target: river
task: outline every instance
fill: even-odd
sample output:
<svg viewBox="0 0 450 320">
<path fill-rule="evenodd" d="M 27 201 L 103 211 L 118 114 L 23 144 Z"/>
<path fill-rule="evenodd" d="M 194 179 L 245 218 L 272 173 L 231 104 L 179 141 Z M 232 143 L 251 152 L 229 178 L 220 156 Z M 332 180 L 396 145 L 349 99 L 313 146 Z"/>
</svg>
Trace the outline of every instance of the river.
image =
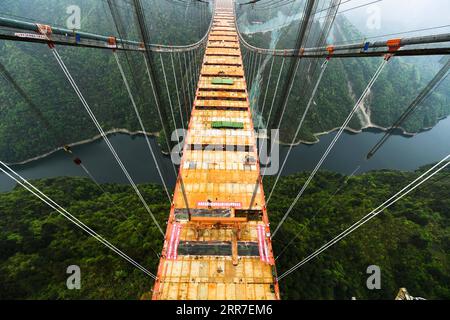
<svg viewBox="0 0 450 320">
<path fill-rule="evenodd" d="M 392 136 L 378 152 L 369 160 L 364 160 L 368 150 L 382 137 L 383 132 L 373 129 L 366 130 L 357 134 L 345 132 L 338 141 L 327 159 L 321 168 L 345 174 L 351 173 L 360 164 L 359 173 L 377 169 L 415 170 L 421 166 L 435 162 L 441 159 L 450 152 L 450 117 L 446 117 L 430 130 L 422 132 L 414 136 L 410 137 L 399 135 Z M 132 136 L 125 134 L 115 134 L 110 136 L 110 140 L 135 182 L 140 183 L 150 182 L 161 183 L 159 176 L 143 136 Z M 103 183 L 111 182 L 118 183 L 127 183 L 126 178 L 112 156 L 102 139 L 89 143 L 73 147 L 74 151 L 98 182 Z M 13 167 L 19 174 L 28 179 L 46 178 L 60 176 L 86 176 L 85 172 L 71 161 L 63 151 L 59 151 L 41 159 L 22 165 L 17 165 Z M 336 132 L 320 136 L 320 142 L 311 145 L 301 144 L 294 147 L 283 171 L 283 175 L 313 169 L 315 165 L 333 138 Z M 169 158 L 164 156 L 160 152 L 156 152 L 163 174 L 168 184 L 172 189 L 176 180 L 174 172 Z M 4 192 L 10 190 L 15 186 L 15 182 L 3 174 L 0 174 L 0 191 Z M 289 147 L 280 146 L 280 158 L 283 159 Z M 152 137 L 151 142 L 154 150 L 159 150 L 156 141 Z"/>
</svg>

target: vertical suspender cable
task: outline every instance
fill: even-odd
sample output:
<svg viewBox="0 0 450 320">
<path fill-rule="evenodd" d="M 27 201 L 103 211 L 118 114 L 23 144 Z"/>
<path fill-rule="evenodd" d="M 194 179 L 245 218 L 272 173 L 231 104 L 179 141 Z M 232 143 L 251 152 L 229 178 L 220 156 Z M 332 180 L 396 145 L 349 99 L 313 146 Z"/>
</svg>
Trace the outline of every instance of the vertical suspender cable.
<svg viewBox="0 0 450 320">
<path fill-rule="evenodd" d="M 187 94 L 185 85 L 184 81 L 185 73 L 183 73 L 182 63 L 181 62 L 181 54 L 179 51 L 177 55 L 178 57 L 178 62 L 180 71 L 181 81 L 180 80 L 181 83 L 183 95 L 184 106 L 186 118 L 187 123 L 189 120 L 189 113 L 188 109 L 190 104 L 190 98 Z"/>
<path fill-rule="evenodd" d="M 187 61 L 186 56 L 186 52 L 183 52 L 184 64 L 185 69 L 186 73 L 185 72 L 186 77 L 186 81 L 188 93 L 189 98 L 190 102 L 190 108 L 188 109 L 191 109 L 193 105 L 193 101 L 192 92 L 190 86 L 191 86 L 190 81 L 190 75 L 189 77 L 190 70 L 189 70 Z"/>
<path fill-rule="evenodd" d="M 162 68 L 163 76 L 166 89 L 167 97 L 168 95 L 169 106 L 171 111 L 171 115 L 174 127 L 174 130 L 176 134 L 177 138 L 177 143 L 179 142 L 179 138 L 177 129 L 177 125 L 173 109 L 172 101 L 166 75 L 164 62 L 162 56 L 161 52 L 159 55 Z"/>
<path fill-rule="evenodd" d="M 272 101 L 268 116 L 267 121 L 269 123 L 273 108 L 277 94 L 280 81 L 286 58 L 284 57 L 283 56 L 282 62 L 277 80 L 275 90 L 272 99 Z"/>
<path fill-rule="evenodd" d="M 269 124 L 270 123 L 270 119 L 274 104 L 277 95 L 279 84 L 281 77 L 285 61 L 285 57 L 283 57 L 279 73 L 277 80 L 275 89 L 273 94 L 271 106 L 269 112 L 267 119 L 267 123 Z M 260 159 L 262 147 L 260 151 L 259 150 L 259 154 L 258 159 L 259 157 Z"/>
<path fill-rule="evenodd" d="M 155 102 L 157 105 L 157 110 L 161 123 L 163 120 L 160 110 L 159 101 L 158 95 L 157 97 L 155 90 L 149 67 L 146 56 L 144 55 L 143 54 L 144 61 L 146 68 L 147 73 L 152 90 Z M 177 172 L 174 164 L 172 161 L 172 167 L 176 178 L 177 175 Z M 169 149 L 168 151 L 170 152 L 170 145 L 167 145 Z M 164 133 L 166 133 L 166 130 L 164 130 Z M 166 141 L 168 141 L 168 137 L 165 138 L 167 138 Z"/>
<path fill-rule="evenodd" d="M 261 115 L 262 117 L 264 112 L 266 100 L 269 86 L 270 84 L 271 77 L 273 66 L 275 60 L 275 56 L 272 56 L 272 59 L 269 71 L 269 73 L 266 88 L 264 96 L 263 103 L 261 110 Z"/>
<path fill-rule="evenodd" d="M 249 91 L 251 88 L 251 77 L 252 67 L 254 56 L 254 51 L 250 51 L 248 63 L 247 80 L 247 85 Z"/>
<path fill-rule="evenodd" d="M 170 52 L 170 56 L 172 67 L 174 79 L 176 93 L 178 101 L 179 109 L 179 113 L 182 126 L 183 130 L 185 129 L 183 116 L 182 111 L 181 102 L 179 92 L 178 83 L 176 73 L 173 56 L 172 52 Z"/>
<path fill-rule="evenodd" d="M 324 60 L 326 61 L 322 64 L 321 71 L 312 92 L 309 100 L 298 125 L 295 133 L 283 162 L 279 170 L 275 181 L 272 187 L 268 198 L 267 199 L 266 204 L 268 204 L 275 189 L 288 158 L 293 148 L 295 142 L 300 132 L 302 126 L 310 107 L 311 106 L 318 88 L 329 61 L 330 60 Z"/>
<path fill-rule="evenodd" d="M 190 83 L 191 84 L 192 92 L 191 92 L 194 98 L 195 94 L 195 83 L 193 66 L 191 50 L 187 52 L 189 64 Z"/>
<path fill-rule="evenodd" d="M 149 30 L 147 26 L 147 22 L 141 0 L 133 0 L 134 7 L 137 20 L 137 27 L 145 47 L 147 50 L 143 51 L 147 72 L 152 88 L 156 106 L 158 110 L 158 114 L 160 118 L 162 128 L 165 135 L 165 141 L 167 146 L 167 150 L 169 153 L 171 149 L 170 134 L 170 128 L 168 127 L 169 121 L 166 112 L 164 108 L 160 108 L 162 104 L 160 101 L 159 93 L 160 91 L 159 84 L 156 78 L 154 70 L 152 52 L 147 48 L 150 48 L 150 39 Z M 175 166 L 172 161 L 173 168 L 176 176 L 176 171 Z"/>
<path fill-rule="evenodd" d="M 160 169 L 158 162 L 153 149 L 150 142 L 147 134 L 145 133 L 147 132 L 145 128 L 132 93 L 128 82 L 123 69 L 116 51 L 112 51 L 117 64 L 125 86 L 127 91 L 134 110 L 141 128 L 144 134 L 145 139 L 153 160 L 157 169 L 159 175 L 165 191 L 170 203 L 171 199 L 170 194 L 166 185 L 165 180 Z"/>
</svg>

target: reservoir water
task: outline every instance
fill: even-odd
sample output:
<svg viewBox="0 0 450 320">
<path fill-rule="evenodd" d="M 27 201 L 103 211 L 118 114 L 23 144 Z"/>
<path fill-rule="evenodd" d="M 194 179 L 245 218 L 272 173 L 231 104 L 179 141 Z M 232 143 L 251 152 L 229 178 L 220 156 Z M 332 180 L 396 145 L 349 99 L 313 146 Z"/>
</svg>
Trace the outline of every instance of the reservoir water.
<svg viewBox="0 0 450 320">
<path fill-rule="evenodd" d="M 377 169 L 416 170 L 421 166 L 441 160 L 445 156 L 450 153 L 450 117 L 446 117 L 430 130 L 422 132 L 412 137 L 407 137 L 400 135 L 392 136 L 378 152 L 369 160 L 364 160 L 367 153 L 376 142 L 385 134 L 381 131 L 370 129 L 357 134 L 345 132 L 338 141 L 321 168 L 349 175 L 360 164 L 359 173 Z M 110 140 L 136 183 L 144 183 L 148 182 L 161 183 L 159 176 L 143 136 L 131 136 L 124 134 L 110 135 Z M 98 182 L 103 183 L 127 183 L 126 178 L 112 156 L 103 140 L 98 140 L 90 143 L 73 147 L 74 151 Z M 70 159 L 62 150 L 41 159 L 22 165 L 17 165 L 13 167 L 19 174 L 28 179 L 32 179 L 62 176 L 86 176 L 85 172 Z M 320 142 L 312 145 L 301 144 L 294 147 L 283 171 L 283 175 L 313 169 L 316 164 L 336 133 L 331 133 L 320 136 Z M 154 138 L 150 140 L 155 151 L 164 176 L 169 186 L 173 188 L 176 179 L 170 158 L 161 154 Z M 11 190 L 15 186 L 15 182 L 3 174 L 0 174 L 0 192 Z M 280 146 L 280 158 L 284 159 L 288 147 Z"/>
</svg>

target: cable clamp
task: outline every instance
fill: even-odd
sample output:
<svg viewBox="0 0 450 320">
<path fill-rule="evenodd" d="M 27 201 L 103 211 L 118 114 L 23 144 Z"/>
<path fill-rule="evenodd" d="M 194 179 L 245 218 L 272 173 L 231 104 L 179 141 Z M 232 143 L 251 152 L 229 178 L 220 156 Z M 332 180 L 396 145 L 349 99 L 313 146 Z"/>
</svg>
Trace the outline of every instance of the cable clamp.
<svg viewBox="0 0 450 320">
<path fill-rule="evenodd" d="M 397 39 L 391 39 L 387 40 L 386 44 L 388 48 L 389 52 L 394 52 L 401 48 L 401 39 L 399 38 L 395 38 Z"/>
<path fill-rule="evenodd" d="M 112 36 L 110 36 L 109 38 L 108 36 L 107 43 L 107 47 L 110 48 L 115 49 L 117 48 L 117 44 L 116 37 Z"/>
<path fill-rule="evenodd" d="M 44 36 L 48 42 L 47 43 L 48 45 L 52 50 L 55 46 L 53 42 L 52 42 L 50 38 L 52 34 L 52 29 L 50 25 L 36 23 L 37 30 L 37 34 L 38 33 Z"/>
<path fill-rule="evenodd" d="M 326 47 L 327 53 L 328 51 L 328 56 L 325 58 L 328 60 L 330 60 L 332 55 L 334 54 L 334 51 L 335 49 L 333 45 L 330 45 Z"/>
<path fill-rule="evenodd" d="M 304 55 L 305 49 L 303 48 L 302 47 L 299 51 L 299 56 L 302 57 Z"/>
<path fill-rule="evenodd" d="M 52 29 L 50 25 L 48 25 L 36 23 L 36 27 L 38 28 L 38 33 L 43 34 L 41 35 L 46 35 L 47 37 L 51 36 L 52 32 Z"/>
<path fill-rule="evenodd" d="M 390 59 L 393 55 L 394 54 L 385 54 L 384 56 L 384 60 L 389 61 Z"/>
</svg>

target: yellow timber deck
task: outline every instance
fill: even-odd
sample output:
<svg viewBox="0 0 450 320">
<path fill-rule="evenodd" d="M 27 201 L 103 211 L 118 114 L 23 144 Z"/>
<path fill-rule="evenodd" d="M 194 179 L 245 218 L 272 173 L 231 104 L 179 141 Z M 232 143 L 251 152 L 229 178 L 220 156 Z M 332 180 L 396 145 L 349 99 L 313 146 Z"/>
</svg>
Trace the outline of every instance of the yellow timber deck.
<svg viewBox="0 0 450 320">
<path fill-rule="evenodd" d="M 280 299 L 270 237 L 269 223 L 261 181 L 255 134 L 249 105 L 242 59 L 231 0 L 219 0 L 216 7 L 206 49 L 193 107 L 165 237 L 164 245 L 152 294 L 153 299 L 199 300 L 204 299 L 239 300 Z M 240 124 L 239 128 L 220 127 L 223 122 Z M 213 127 L 213 123 L 218 123 L 220 128 Z"/>
</svg>

